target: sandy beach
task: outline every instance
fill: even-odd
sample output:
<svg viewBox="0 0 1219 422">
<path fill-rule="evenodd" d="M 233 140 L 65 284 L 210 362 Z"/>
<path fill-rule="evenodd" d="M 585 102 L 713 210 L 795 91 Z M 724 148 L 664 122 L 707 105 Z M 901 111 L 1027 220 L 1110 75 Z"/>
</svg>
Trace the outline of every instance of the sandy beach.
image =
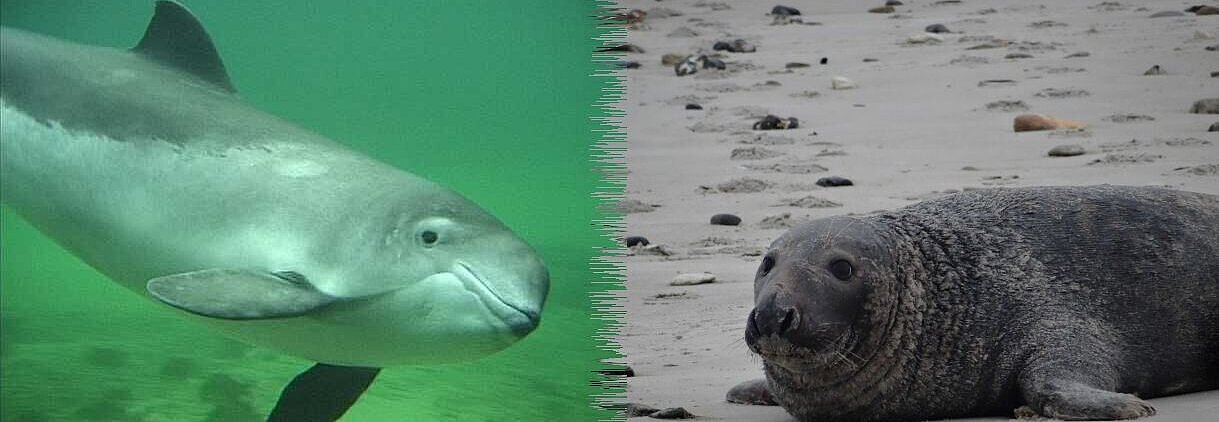
<svg viewBox="0 0 1219 422">
<path fill-rule="evenodd" d="M 637 374 L 628 380 L 628 400 L 660 408 L 681 406 L 705 420 L 792 421 L 783 409 L 725 403 L 724 393 L 739 382 L 761 377 L 761 359 L 749 353 L 742 336 L 752 301 L 753 274 L 767 245 L 792 225 L 811 218 L 888 210 L 960 190 L 1007 186 L 1119 184 L 1173 188 L 1219 195 L 1219 132 L 1207 132 L 1219 115 L 1189 112 L 1196 100 L 1219 97 L 1219 51 L 1219 16 L 1149 16 L 1164 11 L 1185 11 L 1193 2 L 1069 0 L 1053 2 L 966 0 L 958 2 L 906 1 L 891 13 L 868 13 L 876 4 L 844 0 L 776 2 L 771 1 L 623 0 L 620 7 L 648 12 L 645 19 L 628 30 L 627 40 L 644 51 L 623 53 L 623 61 L 637 61 L 641 67 L 623 70 L 629 88 L 623 105 L 628 142 L 627 235 L 644 236 L 669 255 L 652 250 L 627 256 L 626 322 L 620 338 L 624 360 Z M 1153 421 L 1204 420 L 1219 412 L 1219 390 L 1150 401 L 1159 410 Z M 1087 128 L 1016 133 L 1012 124 L 1017 115 L 1038 113 L 1083 123 Z M 668 54 L 718 57 L 726 66 L 679 77 L 661 58 Z M 752 125 L 767 115 L 799 119 L 797 129 L 753 130 Z M 691 286 L 670 286 L 677 273 L 712 272 L 716 282 Z M 800 9 L 802 22 L 777 24 L 768 13 L 776 3 Z M 755 52 L 714 51 L 714 43 L 740 39 L 757 48 Z M 741 217 L 739 226 L 709 225 L 710 217 L 723 212 Z M 821 187 L 814 183 L 829 175 L 851 179 L 853 186 Z M 834 77 L 848 78 L 856 88 L 833 89 Z M 926 35 L 926 26 L 942 23 L 951 32 Z M 1068 156 L 1049 156 L 1054 148 Z"/>
</svg>

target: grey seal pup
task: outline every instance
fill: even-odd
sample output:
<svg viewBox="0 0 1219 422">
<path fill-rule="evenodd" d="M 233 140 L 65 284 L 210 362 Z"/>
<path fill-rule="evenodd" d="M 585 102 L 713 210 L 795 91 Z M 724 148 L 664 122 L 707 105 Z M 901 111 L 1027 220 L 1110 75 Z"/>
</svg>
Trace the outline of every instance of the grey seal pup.
<svg viewBox="0 0 1219 422">
<path fill-rule="evenodd" d="M 1084 187 L 1041 187 L 986 190 L 957 194 L 870 216 L 825 218 L 792 229 L 772 243 L 755 275 L 755 304 L 744 335 L 750 349 L 762 357 L 766 379 L 742 383 L 729 392 L 728 401 L 760 403 L 772 400 L 801 420 L 920 420 L 983 415 L 1011 415 L 1014 409 L 1066 420 L 1112 420 L 1154 415 L 1155 409 L 1143 399 L 1219 388 L 1219 196 L 1157 188 L 1101 185 Z"/>
</svg>

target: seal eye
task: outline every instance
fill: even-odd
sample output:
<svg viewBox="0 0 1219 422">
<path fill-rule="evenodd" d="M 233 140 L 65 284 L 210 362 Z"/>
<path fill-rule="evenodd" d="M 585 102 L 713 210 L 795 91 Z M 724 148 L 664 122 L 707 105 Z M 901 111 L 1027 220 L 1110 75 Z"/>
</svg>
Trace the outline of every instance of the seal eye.
<svg viewBox="0 0 1219 422">
<path fill-rule="evenodd" d="M 773 269 L 775 262 L 774 257 L 767 255 L 763 260 L 759 268 L 759 276 L 765 276 Z"/>
<path fill-rule="evenodd" d="M 852 277 L 854 269 L 852 265 L 845 260 L 840 259 L 833 262 L 828 267 L 831 273 L 838 279 L 842 281 L 846 281 Z"/>
<path fill-rule="evenodd" d="M 434 231 L 429 230 L 425 230 L 420 233 L 420 239 L 422 243 L 425 247 L 432 247 L 438 242 L 439 238 L 438 234 Z"/>
</svg>

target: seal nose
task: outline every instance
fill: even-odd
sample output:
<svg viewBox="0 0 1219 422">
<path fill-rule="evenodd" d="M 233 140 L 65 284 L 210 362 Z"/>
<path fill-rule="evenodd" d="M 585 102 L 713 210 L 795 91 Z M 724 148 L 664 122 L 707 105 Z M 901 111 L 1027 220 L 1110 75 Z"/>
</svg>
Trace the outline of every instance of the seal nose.
<svg viewBox="0 0 1219 422">
<path fill-rule="evenodd" d="M 790 340 L 792 333 L 796 332 L 800 322 L 800 315 L 799 310 L 792 306 L 782 305 L 774 297 L 759 304 L 751 313 L 749 323 L 759 336 L 777 335 Z"/>
</svg>

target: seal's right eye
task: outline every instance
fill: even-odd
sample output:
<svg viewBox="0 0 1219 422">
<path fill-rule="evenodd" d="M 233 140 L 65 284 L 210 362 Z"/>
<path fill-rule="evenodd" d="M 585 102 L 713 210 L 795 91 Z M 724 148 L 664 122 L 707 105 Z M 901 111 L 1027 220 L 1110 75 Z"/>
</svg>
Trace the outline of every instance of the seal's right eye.
<svg viewBox="0 0 1219 422">
<path fill-rule="evenodd" d="M 850 279 L 853 274 L 853 266 L 846 260 L 839 259 L 831 263 L 828 268 L 834 277 L 842 281 L 846 281 Z"/>
<path fill-rule="evenodd" d="M 769 255 L 764 257 L 762 262 L 759 268 L 759 276 L 765 276 L 773 269 L 775 262 L 774 258 Z"/>
</svg>

